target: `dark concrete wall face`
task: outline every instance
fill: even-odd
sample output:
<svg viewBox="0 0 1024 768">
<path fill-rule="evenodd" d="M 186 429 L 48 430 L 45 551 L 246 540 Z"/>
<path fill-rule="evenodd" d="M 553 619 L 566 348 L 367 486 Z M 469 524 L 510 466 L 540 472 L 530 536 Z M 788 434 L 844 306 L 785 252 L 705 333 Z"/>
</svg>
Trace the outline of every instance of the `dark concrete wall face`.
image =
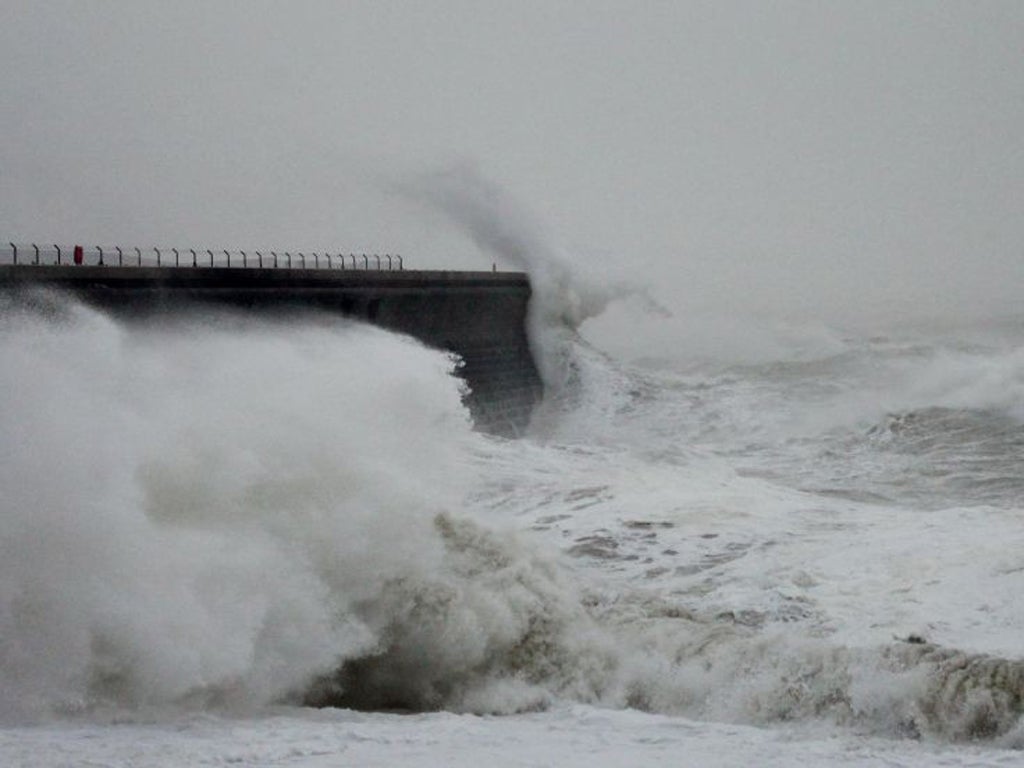
<svg viewBox="0 0 1024 768">
<path fill-rule="evenodd" d="M 333 313 L 415 337 L 429 346 L 455 353 L 463 361 L 458 373 L 468 384 L 466 403 L 478 428 L 500 435 L 517 436 L 526 428 L 533 408 L 542 396 L 542 386 L 530 349 L 525 327 L 530 291 L 529 280 L 522 273 L 310 271 L 298 270 L 0 266 L 0 286 L 10 290 L 41 284 L 70 291 L 87 302 L 126 317 L 143 319 L 157 314 L 191 312 L 199 305 L 222 305 L 270 315 L 290 315 L 313 311 Z"/>
</svg>

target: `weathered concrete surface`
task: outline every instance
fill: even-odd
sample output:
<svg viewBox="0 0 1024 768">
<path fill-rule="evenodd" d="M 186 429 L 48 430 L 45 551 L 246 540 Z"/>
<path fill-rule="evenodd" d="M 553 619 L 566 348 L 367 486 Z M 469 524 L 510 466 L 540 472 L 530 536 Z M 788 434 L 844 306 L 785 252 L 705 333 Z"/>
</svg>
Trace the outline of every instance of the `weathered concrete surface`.
<svg viewBox="0 0 1024 768">
<path fill-rule="evenodd" d="M 471 388 L 466 401 L 479 428 L 511 436 L 522 432 L 543 389 L 530 349 L 524 324 L 531 291 L 526 274 L 501 272 L 317 270 L 274 268 L 223 268 L 0 265 L 0 287 L 10 290 L 42 285 L 70 291 L 90 304 L 135 318 L 167 312 L 179 313 L 206 302 L 263 313 L 296 313 L 325 310 L 412 336 L 430 346 L 457 353 L 465 363 L 459 372 Z"/>
</svg>

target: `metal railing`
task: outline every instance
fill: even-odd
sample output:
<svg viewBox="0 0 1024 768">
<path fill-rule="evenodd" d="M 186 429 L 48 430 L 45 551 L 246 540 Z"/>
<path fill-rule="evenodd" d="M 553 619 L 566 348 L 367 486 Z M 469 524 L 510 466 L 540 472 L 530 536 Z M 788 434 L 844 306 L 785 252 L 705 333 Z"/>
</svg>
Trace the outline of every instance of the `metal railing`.
<svg viewBox="0 0 1024 768">
<path fill-rule="evenodd" d="M 239 268 L 321 270 L 400 271 L 404 269 L 403 257 L 398 254 L 335 253 L 328 251 L 291 252 L 293 251 L 205 249 L 148 246 L 144 247 L 99 246 L 23 243 L 8 242 L 0 245 L 0 264 L 17 265 L 56 266 L 80 265 L 116 267 Z"/>
</svg>

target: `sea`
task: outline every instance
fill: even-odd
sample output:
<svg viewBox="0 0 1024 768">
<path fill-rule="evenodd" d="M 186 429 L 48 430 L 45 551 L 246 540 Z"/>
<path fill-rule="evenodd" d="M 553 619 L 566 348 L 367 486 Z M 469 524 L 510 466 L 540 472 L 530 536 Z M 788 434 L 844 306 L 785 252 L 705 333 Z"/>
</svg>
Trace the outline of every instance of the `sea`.
<svg viewBox="0 0 1024 768">
<path fill-rule="evenodd" d="M 0 306 L 0 765 L 13 766 L 850 766 L 1024 766 L 1024 315 L 1007 312 L 855 330 L 825 323 L 751 324 L 753 345 L 693 344 L 701 329 L 680 323 L 675 341 L 629 355 L 627 343 L 604 344 L 599 325 L 539 319 L 534 341 L 548 390 L 527 431 L 511 440 L 477 431 L 465 406 L 457 359 L 407 338 L 329 315 L 296 323 L 220 313 L 128 325 L 66 297 L 48 295 Z"/>
</svg>

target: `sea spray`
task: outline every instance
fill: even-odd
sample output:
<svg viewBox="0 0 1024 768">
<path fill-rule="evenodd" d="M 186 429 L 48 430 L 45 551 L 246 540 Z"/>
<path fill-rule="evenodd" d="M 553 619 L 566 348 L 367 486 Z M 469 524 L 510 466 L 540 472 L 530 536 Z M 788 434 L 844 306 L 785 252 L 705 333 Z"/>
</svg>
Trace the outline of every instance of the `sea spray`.
<svg viewBox="0 0 1024 768">
<path fill-rule="evenodd" d="M 0 664 L 4 708 L 7 712 L 85 706 L 100 700 L 122 705 L 187 699 L 268 702 L 305 688 L 312 678 L 373 647 L 377 639 L 349 608 L 401 574 L 430 569 L 443 552 L 429 520 L 459 499 L 459 446 L 473 436 L 448 356 L 383 332 L 337 322 L 320 327 L 245 323 L 218 330 L 197 317 L 171 328 L 128 328 L 72 304 L 63 322 L 18 313 L 4 316 L 1 430 L 5 438 L 0 487 L 4 488 L 0 567 Z"/>
<path fill-rule="evenodd" d="M 395 186 L 398 191 L 440 210 L 484 252 L 529 273 L 533 295 L 528 323 L 532 348 L 550 399 L 560 397 L 573 386 L 572 342 L 582 322 L 602 313 L 610 302 L 629 296 L 639 296 L 647 311 L 664 315 L 668 311 L 656 304 L 644 287 L 598 275 L 595 264 L 586 264 L 558 244 L 539 218 L 513 197 L 509 191 L 483 175 L 474 164 L 462 163 L 420 175 Z"/>
</svg>

